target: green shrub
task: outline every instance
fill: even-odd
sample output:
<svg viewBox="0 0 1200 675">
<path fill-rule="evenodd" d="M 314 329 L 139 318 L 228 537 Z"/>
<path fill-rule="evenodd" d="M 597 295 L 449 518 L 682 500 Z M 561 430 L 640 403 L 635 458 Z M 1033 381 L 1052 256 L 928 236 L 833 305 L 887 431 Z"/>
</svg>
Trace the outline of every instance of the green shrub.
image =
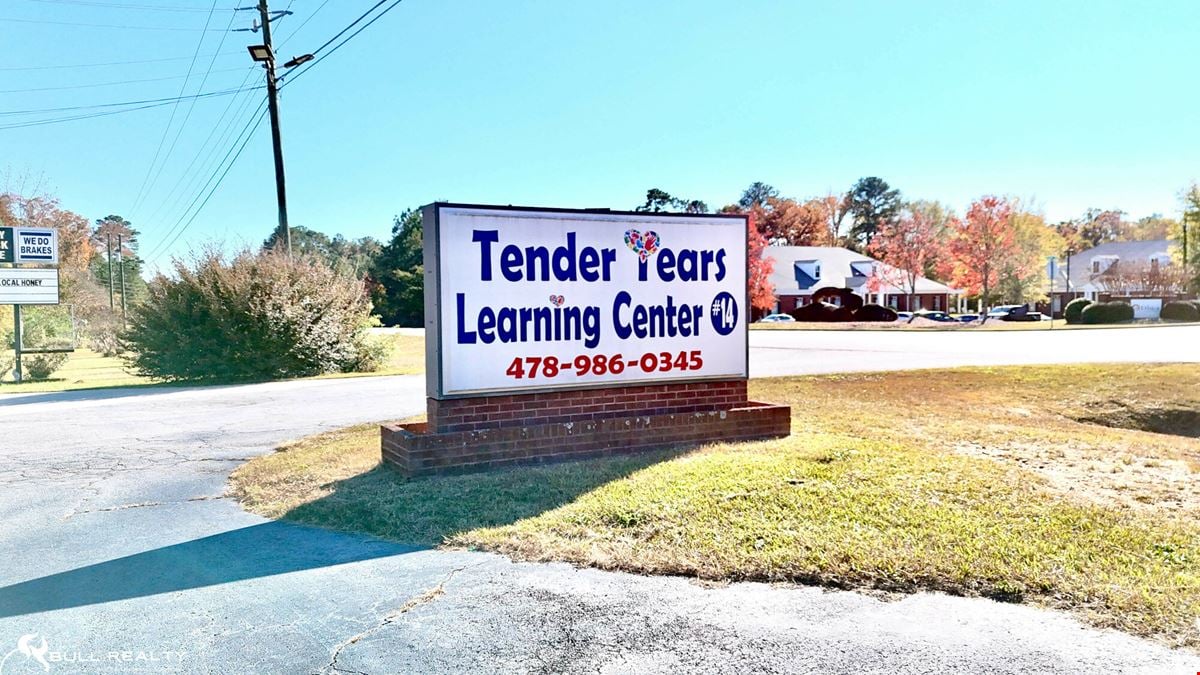
<svg viewBox="0 0 1200 675">
<path fill-rule="evenodd" d="M 44 354 L 23 355 L 22 362 L 24 374 L 27 379 L 32 381 L 47 380 L 55 372 L 64 365 L 69 357 L 69 353 L 48 353 Z"/>
<path fill-rule="evenodd" d="M 1131 304 L 1123 302 L 1092 303 L 1083 309 L 1081 315 L 1082 323 L 1094 325 L 1101 324 L 1110 324 L 1133 320 L 1135 312 Z"/>
<path fill-rule="evenodd" d="M 191 265 L 174 260 L 174 279 L 160 275 L 150 283 L 147 300 L 130 310 L 130 328 L 123 336 L 127 362 L 140 374 L 160 379 L 180 381 L 277 379 L 347 371 L 370 362 L 372 352 L 366 341 L 371 307 L 361 280 L 334 270 L 315 257 L 294 257 L 269 251 L 241 253 L 231 260 L 216 252 L 200 253 Z"/>
<path fill-rule="evenodd" d="M 1085 298 L 1076 298 L 1068 303 L 1064 309 L 1064 318 L 1068 324 L 1077 324 L 1082 322 L 1081 315 L 1085 307 L 1093 304 L 1093 301 Z"/>
<path fill-rule="evenodd" d="M 1195 322 L 1200 321 L 1200 309 L 1195 302 L 1181 301 L 1173 301 L 1165 304 L 1161 311 L 1160 318 L 1164 320 Z"/>
</svg>

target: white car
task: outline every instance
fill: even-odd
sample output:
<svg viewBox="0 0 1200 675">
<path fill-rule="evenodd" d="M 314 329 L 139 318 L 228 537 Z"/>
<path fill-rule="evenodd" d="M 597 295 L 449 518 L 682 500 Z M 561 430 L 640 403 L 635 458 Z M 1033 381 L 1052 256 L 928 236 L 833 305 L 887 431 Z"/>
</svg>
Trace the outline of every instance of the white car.
<svg viewBox="0 0 1200 675">
<path fill-rule="evenodd" d="M 761 323 L 780 323 L 793 322 L 795 321 L 793 317 L 787 314 L 775 313 L 776 314 L 771 314 L 764 317 L 757 322 Z"/>
</svg>

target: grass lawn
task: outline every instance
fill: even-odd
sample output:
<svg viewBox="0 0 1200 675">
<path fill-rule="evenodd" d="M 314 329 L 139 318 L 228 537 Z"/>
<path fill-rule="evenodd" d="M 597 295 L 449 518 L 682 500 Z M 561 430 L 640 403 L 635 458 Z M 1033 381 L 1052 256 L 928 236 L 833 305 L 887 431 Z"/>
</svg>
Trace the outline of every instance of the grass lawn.
<svg viewBox="0 0 1200 675">
<path fill-rule="evenodd" d="M 4 379 L 0 383 L 0 394 L 19 393 L 48 392 L 113 387 L 144 386 L 156 386 L 164 384 L 128 371 L 120 358 L 105 356 L 86 348 L 81 348 L 71 354 L 65 364 L 46 381 L 29 381 L 18 384 L 12 383 L 12 372 L 2 373 Z M 391 346 L 386 363 L 381 370 L 371 373 L 333 374 L 318 377 L 346 377 L 351 376 L 417 374 L 424 371 L 424 337 L 400 335 L 384 335 L 369 338 L 388 342 Z M 8 351 L 4 356 L 11 357 L 12 352 Z"/>
<path fill-rule="evenodd" d="M 1200 435 L 1200 370 L 1191 365 L 969 369 L 752 380 L 752 397 L 793 405 L 793 435 L 781 441 L 712 445 L 686 450 L 408 482 L 379 464 L 378 428 L 370 424 L 298 441 L 236 470 L 231 489 L 250 510 L 269 516 L 326 527 L 359 531 L 409 543 L 490 550 L 529 560 L 552 560 L 653 574 L 681 574 L 713 580 L 762 580 L 905 592 L 927 589 L 1033 603 L 1075 611 L 1093 623 L 1200 649 L 1200 440 L 1178 434 Z"/>
</svg>

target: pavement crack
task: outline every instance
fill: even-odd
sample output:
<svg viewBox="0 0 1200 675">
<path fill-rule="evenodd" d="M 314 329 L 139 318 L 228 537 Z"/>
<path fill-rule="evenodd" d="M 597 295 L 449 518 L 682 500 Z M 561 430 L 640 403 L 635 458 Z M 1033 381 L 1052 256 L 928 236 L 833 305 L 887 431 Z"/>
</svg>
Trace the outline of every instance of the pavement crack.
<svg viewBox="0 0 1200 675">
<path fill-rule="evenodd" d="M 359 675 L 368 675 L 363 672 L 339 667 L 338 662 L 343 650 L 391 624 L 400 617 L 416 608 L 434 601 L 445 593 L 445 585 L 457 574 L 467 568 L 461 567 L 452 570 L 438 583 L 433 587 L 425 590 L 416 596 L 404 602 L 400 607 L 385 615 L 373 626 L 343 641 L 334 647 L 330 660 L 320 672 L 348 673 Z"/>
<path fill-rule="evenodd" d="M 148 507 L 162 506 L 165 502 L 151 501 L 142 502 L 118 505 L 93 509 L 77 510 L 67 514 L 63 518 L 64 521 L 69 520 L 75 516 L 93 513 L 109 512 L 123 510 Z"/>
</svg>

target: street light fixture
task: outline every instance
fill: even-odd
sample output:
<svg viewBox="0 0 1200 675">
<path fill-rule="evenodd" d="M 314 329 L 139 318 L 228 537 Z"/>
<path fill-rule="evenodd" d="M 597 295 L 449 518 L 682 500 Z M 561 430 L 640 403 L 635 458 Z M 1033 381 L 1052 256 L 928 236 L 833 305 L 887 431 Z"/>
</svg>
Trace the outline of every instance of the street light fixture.
<svg viewBox="0 0 1200 675">
<path fill-rule="evenodd" d="M 270 48 L 265 45 L 248 45 L 247 48 L 252 58 L 256 62 L 268 62 L 273 61 L 273 55 Z"/>
<path fill-rule="evenodd" d="M 313 60 L 315 58 L 313 54 L 306 54 L 295 57 L 284 64 L 284 67 L 289 69 Z"/>
</svg>

